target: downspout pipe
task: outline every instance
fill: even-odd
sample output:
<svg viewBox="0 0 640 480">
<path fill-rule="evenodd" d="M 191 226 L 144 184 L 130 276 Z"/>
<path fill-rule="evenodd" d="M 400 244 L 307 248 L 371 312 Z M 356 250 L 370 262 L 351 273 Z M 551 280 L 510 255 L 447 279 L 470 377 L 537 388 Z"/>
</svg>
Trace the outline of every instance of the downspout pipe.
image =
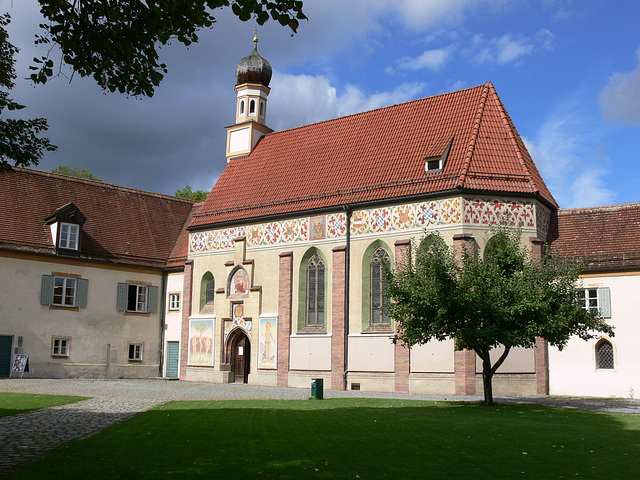
<svg viewBox="0 0 640 480">
<path fill-rule="evenodd" d="M 346 214 L 346 240 L 345 263 L 345 293 L 344 316 L 344 367 L 343 382 L 344 390 L 347 390 L 348 363 L 348 349 L 349 321 L 350 288 L 350 253 L 351 241 L 350 230 L 352 210 L 351 206 L 347 204 L 343 207 Z"/>
<path fill-rule="evenodd" d="M 167 293 L 168 273 L 163 270 L 162 277 L 162 286 L 161 291 L 162 291 L 159 309 L 160 325 L 160 334 L 159 357 L 159 370 L 158 375 L 161 379 L 163 377 L 164 357 L 165 350 L 164 346 L 165 342 L 166 320 L 166 301 Z"/>
</svg>

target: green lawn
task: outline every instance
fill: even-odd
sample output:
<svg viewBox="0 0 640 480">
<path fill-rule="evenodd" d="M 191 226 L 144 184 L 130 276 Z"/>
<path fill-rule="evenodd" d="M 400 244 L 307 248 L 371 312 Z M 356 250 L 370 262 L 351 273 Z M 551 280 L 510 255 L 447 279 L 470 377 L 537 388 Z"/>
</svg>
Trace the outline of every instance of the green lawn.
<svg viewBox="0 0 640 480">
<path fill-rule="evenodd" d="M 0 392 L 0 417 L 18 414 L 28 411 L 76 402 L 87 399 L 87 397 L 59 395 L 35 394 L 11 393 L 9 392 Z"/>
<path fill-rule="evenodd" d="M 532 406 L 500 405 L 489 407 L 472 404 L 373 399 L 332 399 L 300 401 L 248 401 L 172 402 L 137 416 L 86 440 L 66 446 L 53 455 L 15 472 L 11 478 L 118 478 L 153 479 L 157 478 L 260 479 L 266 478 L 311 479 L 547 479 L 564 478 L 611 479 L 640 478 L 640 417 L 554 409 Z"/>
</svg>

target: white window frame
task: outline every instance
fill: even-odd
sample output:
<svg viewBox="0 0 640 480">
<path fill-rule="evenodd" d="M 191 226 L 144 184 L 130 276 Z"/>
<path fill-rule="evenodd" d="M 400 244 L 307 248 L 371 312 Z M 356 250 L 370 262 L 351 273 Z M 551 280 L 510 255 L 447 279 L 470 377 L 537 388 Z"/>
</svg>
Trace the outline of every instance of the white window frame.
<svg viewBox="0 0 640 480">
<path fill-rule="evenodd" d="M 79 225 L 65 222 L 60 222 L 59 239 L 58 247 L 61 248 L 71 250 L 78 250 L 79 240 Z"/>
<path fill-rule="evenodd" d="M 180 310 L 180 293 L 170 293 L 169 296 L 169 310 L 171 311 L 175 311 Z"/>
<path fill-rule="evenodd" d="M 54 357 L 68 357 L 69 355 L 70 339 L 67 337 L 52 337 L 52 351 L 51 355 Z"/>
<path fill-rule="evenodd" d="M 127 307 L 127 311 L 136 312 L 148 312 L 147 308 L 149 295 L 148 286 L 144 285 L 131 284 L 128 286 Z M 130 306 L 132 302 L 131 296 L 134 289 L 135 291 L 134 296 L 135 308 L 131 310 Z"/>
<path fill-rule="evenodd" d="M 78 283 L 76 278 L 72 277 L 58 277 L 54 277 L 53 301 L 51 305 L 59 306 L 72 307 L 76 306 L 77 291 Z M 67 289 L 72 289 L 71 299 L 71 303 L 66 302 L 69 296 L 67 293 Z M 56 302 L 56 296 L 60 297 L 60 301 Z M 60 289 L 60 293 L 56 292 Z"/>
<path fill-rule="evenodd" d="M 143 357 L 143 343 L 130 343 L 128 346 L 128 361 L 142 361 Z"/>
<path fill-rule="evenodd" d="M 583 303 L 581 306 L 584 310 L 600 312 L 600 303 L 597 288 L 581 288 L 579 292 L 579 298 Z M 596 304 L 590 304 L 592 300 Z"/>
</svg>

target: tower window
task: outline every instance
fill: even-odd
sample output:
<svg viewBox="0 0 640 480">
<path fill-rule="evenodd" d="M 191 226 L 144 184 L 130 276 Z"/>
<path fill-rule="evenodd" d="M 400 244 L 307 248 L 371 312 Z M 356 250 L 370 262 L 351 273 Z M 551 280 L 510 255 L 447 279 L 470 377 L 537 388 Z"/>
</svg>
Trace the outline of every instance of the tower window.
<svg viewBox="0 0 640 480">
<path fill-rule="evenodd" d="M 244 100 L 241 100 L 239 106 L 239 114 L 240 116 L 244 116 L 245 112 L 245 104 Z"/>
<path fill-rule="evenodd" d="M 255 100 L 251 99 L 249 105 L 249 114 L 251 115 L 255 115 L 255 110 L 256 112 L 255 105 Z"/>
<path fill-rule="evenodd" d="M 259 116 L 262 117 L 264 117 L 265 113 L 264 111 L 265 109 L 265 102 L 263 101 L 261 101 L 260 104 Z"/>
</svg>

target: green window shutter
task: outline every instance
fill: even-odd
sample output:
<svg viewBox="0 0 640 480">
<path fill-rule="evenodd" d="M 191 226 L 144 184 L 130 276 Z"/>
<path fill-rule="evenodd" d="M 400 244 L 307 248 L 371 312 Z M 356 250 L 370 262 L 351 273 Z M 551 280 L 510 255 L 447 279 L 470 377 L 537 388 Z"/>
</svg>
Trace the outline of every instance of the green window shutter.
<svg viewBox="0 0 640 480">
<path fill-rule="evenodd" d="M 611 299 L 610 288 L 605 287 L 603 288 L 598 288 L 597 292 L 598 296 L 598 303 L 600 310 L 600 312 L 603 318 L 611 318 Z"/>
<path fill-rule="evenodd" d="M 118 283 L 117 296 L 117 308 L 116 306 L 117 311 L 126 311 L 127 307 L 128 295 L 128 284 L 124 283 Z"/>
<path fill-rule="evenodd" d="M 148 313 L 158 313 L 158 287 L 150 286 L 149 285 L 148 290 L 147 309 Z"/>
<path fill-rule="evenodd" d="M 76 306 L 82 308 L 87 308 L 88 284 L 89 283 L 88 279 L 78 279 L 77 281 L 76 302 Z"/>
<path fill-rule="evenodd" d="M 43 305 L 51 305 L 53 302 L 54 280 L 54 276 L 50 275 L 42 275 L 41 292 L 41 296 L 40 303 Z"/>
</svg>

